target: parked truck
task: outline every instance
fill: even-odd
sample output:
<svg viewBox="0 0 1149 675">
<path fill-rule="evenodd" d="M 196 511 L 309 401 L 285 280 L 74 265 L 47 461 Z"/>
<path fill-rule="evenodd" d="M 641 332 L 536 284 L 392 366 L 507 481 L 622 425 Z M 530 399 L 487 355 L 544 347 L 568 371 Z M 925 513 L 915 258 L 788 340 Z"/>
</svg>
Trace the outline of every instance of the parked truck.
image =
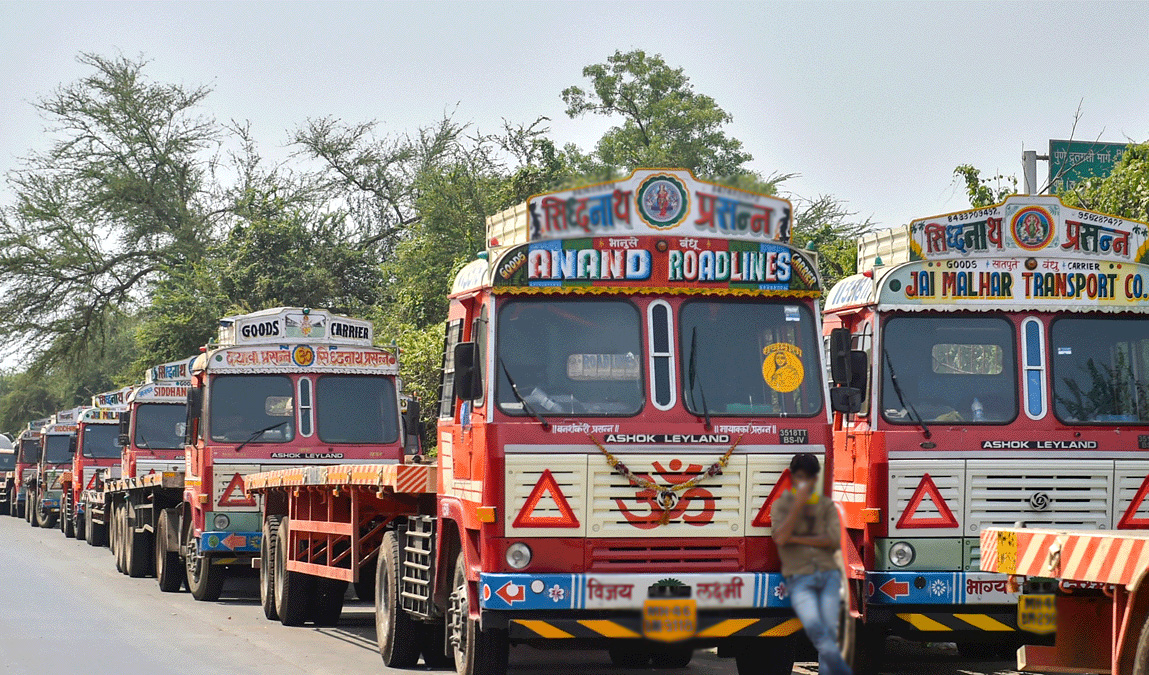
<svg viewBox="0 0 1149 675">
<path fill-rule="evenodd" d="M 126 407 L 126 402 L 132 388 L 126 387 L 121 389 L 96 395 L 92 399 L 92 406 L 84 409 L 79 413 L 77 421 L 77 440 L 73 454 L 71 470 L 62 484 L 63 495 L 60 510 L 60 527 L 65 536 L 86 540 L 87 511 L 88 503 L 85 492 L 101 490 L 106 480 L 120 477 L 121 449 L 118 443 L 119 415 Z"/>
<path fill-rule="evenodd" d="M 24 518 L 31 524 L 31 512 L 27 508 L 28 485 L 34 476 L 40 455 L 40 430 L 50 422 L 50 417 L 29 422 L 27 426 L 18 436 L 15 443 L 16 454 L 12 480 L 9 484 L 9 499 L 10 507 L 9 514 L 15 517 Z"/>
<path fill-rule="evenodd" d="M 536 197 L 488 220 L 488 249 L 460 271 L 451 288 L 438 407 L 437 460 L 433 468 L 388 456 L 389 465 L 266 472 L 248 478 L 248 491 L 264 499 L 263 585 L 272 584 L 280 620 L 297 621 L 315 583 L 355 580 L 373 566 L 376 570 L 375 612 L 379 648 L 385 664 L 394 668 L 451 661 L 462 675 L 503 675 L 511 643 L 554 647 L 607 649 L 616 664 L 685 667 L 697 647 L 718 646 L 721 654 L 736 657 L 740 674 L 790 673 L 799 623 L 790 609 L 771 532 L 769 505 L 788 484 L 784 470 L 794 452 L 824 453 L 831 440 L 820 344 L 817 261 L 789 243 L 791 205 L 784 200 L 699 181 L 687 170 L 643 169 L 620 181 Z"/>
<path fill-rule="evenodd" d="M 154 552 L 150 542 L 156 531 L 152 508 L 166 508 L 180 504 L 183 498 L 184 445 L 184 427 L 186 423 L 186 401 L 192 358 L 151 366 L 143 383 L 132 388 L 126 399 L 126 409 L 120 414 L 117 441 L 120 448 L 120 475 L 109 477 L 84 492 L 85 510 L 85 538 L 90 545 L 110 545 L 119 570 L 133 576 L 141 576 L 154 571 Z M 140 505 L 131 513 L 139 522 L 133 525 L 133 534 L 120 539 L 112 506 L 133 503 Z M 183 582 L 177 570 L 175 580 Z M 130 547 L 120 547 L 123 540 Z"/>
<path fill-rule="evenodd" d="M 14 473 L 16 458 L 16 453 L 14 445 L 8 435 L 0 434 L 0 514 L 9 515 L 14 507 L 12 501 L 12 485 L 14 481 Z"/>
<path fill-rule="evenodd" d="M 43 427 L 40 434 L 40 453 L 35 471 L 28 485 L 28 508 L 31 512 L 31 522 L 38 527 L 49 528 L 55 526 L 59 517 L 65 482 L 70 480 L 72 454 L 75 450 L 77 425 L 79 417 L 84 409 L 78 407 L 56 413 L 48 424 Z"/>
<path fill-rule="evenodd" d="M 1145 529 L 1149 436 L 1149 404 L 1144 385 L 1149 366 L 1149 281 L 1147 224 L 1067 206 L 1050 196 L 1014 196 L 995 206 L 915 220 L 908 226 L 866 235 L 858 247 L 859 273 L 836 284 L 826 301 L 824 331 L 848 333 L 833 349 L 861 354 L 860 367 L 835 373 L 834 381 L 873 386 L 859 413 L 834 416 L 833 495 L 843 504 L 850 541 L 846 554 L 852 586 L 856 673 L 871 670 L 880 656 L 882 637 L 891 632 L 912 640 L 957 642 L 962 651 L 1001 652 L 1036 639 L 1017 622 L 1018 595 L 1005 576 L 982 571 L 984 531 L 1021 524 L 1034 528 Z"/>
<path fill-rule="evenodd" d="M 146 474 L 117 498 L 113 508 L 117 546 L 129 574 L 151 571 L 136 559 L 147 556 L 162 590 L 175 592 L 184 581 L 196 600 L 218 599 L 228 570 L 251 569 L 260 554 L 264 527 L 258 498 L 245 492 L 245 479 L 249 474 L 288 467 L 315 466 L 354 461 L 360 464 L 395 462 L 401 453 L 396 354 L 373 345 L 372 323 L 316 309 L 278 308 L 222 319 L 217 343 L 207 345 L 193 365 L 187 398 L 183 473 Z M 339 616 L 347 583 L 320 584 L 314 592 L 310 617 L 323 623 Z M 142 413 L 133 412 L 133 425 L 138 430 Z M 267 608 L 268 587 L 260 588 Z M 140 474 L 142 456 L 137 456 L 136 474 Z"/>
</svg>

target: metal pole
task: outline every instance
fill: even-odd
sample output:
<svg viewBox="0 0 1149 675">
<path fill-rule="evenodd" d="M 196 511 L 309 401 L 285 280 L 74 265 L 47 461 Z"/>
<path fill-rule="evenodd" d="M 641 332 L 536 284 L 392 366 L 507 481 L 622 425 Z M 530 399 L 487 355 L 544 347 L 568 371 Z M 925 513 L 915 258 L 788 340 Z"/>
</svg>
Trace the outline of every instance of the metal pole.
<svg viewBox="0 0 1149 675">
<path fill-rule="evenodd" d="M 1032 150 L 1023 150 L 1022 160 L 1022 164 L 1024 180 L 1024 193 L 1028 195 L 1032 195 L 1036 193 L 1038 189 L 1037 182 L 1037 169 L 1036 165 L 1037 157 L 1037 152 Z"/>
</svg>

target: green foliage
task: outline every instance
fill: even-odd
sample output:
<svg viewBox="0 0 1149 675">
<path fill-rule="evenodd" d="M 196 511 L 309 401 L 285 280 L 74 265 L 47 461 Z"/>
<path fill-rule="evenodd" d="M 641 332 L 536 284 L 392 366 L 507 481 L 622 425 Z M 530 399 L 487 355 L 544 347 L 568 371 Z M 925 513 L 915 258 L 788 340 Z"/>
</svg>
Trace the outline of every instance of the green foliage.
<svg viewBox="0 0 1149 675">
<path fill-rule="evenodd" d="M 1058 194 L 1065 204 L 1142 221 L 1149 221 L 1149 143 L 1130 145 L 1109 176 L 1086 179 L 1074 189 Z"/>
<path fill-rule="evenodd" d="M 623 119 L 622 123 L 608 130 L 596 145 L 596 159 L 609 169 L 625 172 L 641 167 L 681 167 L 690 169 L 700 176 L 725 176 L 740 173 L 752 155 L 743 151 L 741 142 L 728 136 L 721 128 L 733 119 L 711 97 L 696 93 L 682 68 L 670 68 L 659 54 L 648 56 L 643 50 L 617 51 L 604 63 L 587 65 L 582 74 L 591 81 L 589 91 L 574 85 L 564 89 L 562 95 L 569 117 L 576 118 L 588 113 Z"/>
<path fill-rule="evenodd" d="M 991 177 L 982 178 L 980 170 L 969 164 L 964 164 L 955 168 L 954 175 L 964 181 L 971 208 L 979 208 L 1000 203 L 1007 197 L 1017 192 L 1017 180 L 1015 176 L 1008 176 L 1001 174 Z"/>
<path fill-rule="evenodd" d="M 796 246 L 810 248 L 818 252 L 818 263 L 824 289 L 829 289 L 839 280 L 856 272 L 857 241 L 862 234 L 872 229 L 871 220 L 858 221 L 854 212 L 848 211 L 842 202 L 828 195 L 824 195 L 812 200 L 797 200 L 792 230 L 792 241 Z"/>
</svg>

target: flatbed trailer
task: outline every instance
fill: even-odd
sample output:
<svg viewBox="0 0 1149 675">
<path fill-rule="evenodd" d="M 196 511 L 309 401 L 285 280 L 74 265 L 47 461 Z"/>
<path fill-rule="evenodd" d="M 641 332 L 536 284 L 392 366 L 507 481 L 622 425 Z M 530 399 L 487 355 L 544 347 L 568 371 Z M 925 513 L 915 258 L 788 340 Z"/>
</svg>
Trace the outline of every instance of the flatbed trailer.
<svg viewBox="0 0 1149 675">
<path fill-rule="evenodd" d="M 1021 671 L 1071 673 L 1111 673 L 1115 675 L 1144 675 L 1149 672 L 1149 590 L 1142 585 L 1149 568 L 1149 532 L 1126 530 L 1089 531 L 1062 529 L 988 528 L 981 533 L 981 570 L 1009 574 L 1011 582 L 1022 589 L 1018 610 L 1018 624 L 1035 632 L 1054 632 L 1055 638 L 1053 646 L 1027 644 L 1018 650 L 1018 667 Z"/>
</svg>

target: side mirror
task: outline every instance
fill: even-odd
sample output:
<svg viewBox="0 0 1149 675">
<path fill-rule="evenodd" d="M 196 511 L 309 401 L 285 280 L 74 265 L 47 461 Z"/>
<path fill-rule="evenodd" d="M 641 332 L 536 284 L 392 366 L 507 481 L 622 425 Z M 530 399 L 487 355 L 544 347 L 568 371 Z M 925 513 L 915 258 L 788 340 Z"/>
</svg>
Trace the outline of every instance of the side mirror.
<svg viewBox="0 0 1149 675">
<path fill-rule="evenodd" d="M 199 434 L 199 427 L 202 414 L 203 400 L 203 389 L 193 387 L 188 389 L 187 400 L 187 420 L 185 430 L 184 439 L 185 445 L 194 445 Z"/>
<path fill-rule="evenodd" d="M 838 386 L 830 389 L 830 401 L 832 410 L 836 412 L 844 413 L 848 414 L 860 411 L 863 398 L 861 390 L 853 387 Z"/>
<path fill-rule="evenodd" d="M 841 386 L 849 386 L 851 382 L 851 334 L 848 328 L 835 328 L 830 332 L 829 352 L 828 356 L 831 372 L 831 378 L 834 385 Z"/>
<path fill-rule="evenodd" d="M 865 351 L 855 350 L 850 352 L 850 386 L 858 389 L 862 400 L 866 399 L 869 364 Z"/>
<path fill-rule="evenodd" d="M 125 411 L 119 414 L 119 434 L 122 436 L 128 436 L 130 433 L 130 423 L 131 415 L 130 411 Z M 122 442 L 121 445 L 126 445 L 126 442 Z"/>
<path fill-rule="evenodd" d="M 69 451 L 72 455 L 76 452 L 78 444 L 77 436 L 74 435 L 69 437 Z"/>
<path fill-rule="evenodd" d="M 478 351 L 475 342 L 461 342 L 455 345 L 453 356 L 454 370 L 454 394 L 457 398 L 470 401 L 480 397 L 482 390 L 478 364 Z"/>
<path fill-rule="evenodd" d="M 121 447 L 129 445 L 130 441 L 129 434 L 125 433 L 120 433 L 117 438 L 117 442 Z"/>
</svg>

